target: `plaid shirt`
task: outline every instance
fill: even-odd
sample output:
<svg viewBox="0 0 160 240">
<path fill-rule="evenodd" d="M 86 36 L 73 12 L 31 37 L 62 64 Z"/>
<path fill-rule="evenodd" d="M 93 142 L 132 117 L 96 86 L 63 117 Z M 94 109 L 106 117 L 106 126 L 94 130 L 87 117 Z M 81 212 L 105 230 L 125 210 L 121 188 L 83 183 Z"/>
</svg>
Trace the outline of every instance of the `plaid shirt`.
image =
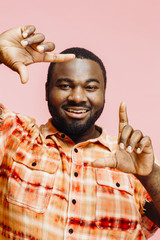
<svg viewBox="0 0 160 240">
<path fill-rule="evenodd" d="M 10 239 L 17 240 L 60 240 L 64 239 L 77 240 L 94 240 L 133 239 L 140 240 L 145 239 L 155 231 L 156 227 L 143 213 L 143 206 L 146 200 L 151 200 L 140 183 L 134 176 L 120 172 L 115 169 L 108 168 L 102 169 L 97 169 L 92 167 L 91 162 L 96 159 L 111 155 L 115 152 L 117 144 L 117 139 L 109 136 L 103 131 L 99 138 L 76 144 L 68 137 L 64 134 L 57 131 L 52 125 L 50 121 L 45 125 L 38 128 L 33 119 L 16 114 L 6 109 L 1 104 L 0 111 L 0 161 L 1 165 L 0 178 L 0 240 Z"/>
</svg>

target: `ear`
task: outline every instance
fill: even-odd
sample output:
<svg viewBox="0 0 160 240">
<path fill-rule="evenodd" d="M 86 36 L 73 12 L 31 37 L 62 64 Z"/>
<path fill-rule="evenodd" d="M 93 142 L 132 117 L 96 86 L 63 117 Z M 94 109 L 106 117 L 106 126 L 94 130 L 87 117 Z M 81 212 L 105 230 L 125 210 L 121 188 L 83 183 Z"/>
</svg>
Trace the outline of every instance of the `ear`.
<svg viewBox="0 0 160 240">
<path fill-rule="evenodd" d="M 48 85 L 46 81 L 45 87 L 46 91 L 46 94 L 45 97 L 46 95 L 45 100 L 48 101 Z"/>
</svg>

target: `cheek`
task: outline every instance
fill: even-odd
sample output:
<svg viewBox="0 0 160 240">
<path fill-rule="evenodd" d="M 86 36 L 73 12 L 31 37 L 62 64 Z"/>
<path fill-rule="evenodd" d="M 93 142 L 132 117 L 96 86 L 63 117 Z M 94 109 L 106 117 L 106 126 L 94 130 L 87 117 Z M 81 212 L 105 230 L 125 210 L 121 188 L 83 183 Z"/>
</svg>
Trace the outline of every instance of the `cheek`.
<svg viewBox="0 0 160 240">
<path fill-rule="evenodd" d="M 95 95 L 91 97 L 90 96 L 90 101 L 93 107 L 97 109 L 96 110 L 100 108 L 104 105 L 104 94 L 98 94 L 96 95 Z"/>
<path fill-rule="evenodd" d="M 64 92 L 60 91 L 51 90 L 53 91 L 50 91 L 49 95 L 49 99 L 50 103 L 58 107 L 59 105 L 63 104 L 66 99 L 66 94 L 65 96 Z"/>
</svg>

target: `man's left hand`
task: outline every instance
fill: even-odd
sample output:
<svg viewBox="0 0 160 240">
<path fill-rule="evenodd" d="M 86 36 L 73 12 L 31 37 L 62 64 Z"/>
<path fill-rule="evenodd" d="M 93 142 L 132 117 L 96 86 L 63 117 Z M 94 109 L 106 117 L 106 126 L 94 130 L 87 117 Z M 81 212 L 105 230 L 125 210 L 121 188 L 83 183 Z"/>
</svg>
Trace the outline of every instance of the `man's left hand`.
<svg viewBox="0 0 160 240">
<path fill-rule="evenodd" d="M 150 138 L 147 136 L 143 136 L 143 133 L 139 130 L 134 130 L 128 123 L 128 119 L 127 115 L 126 106 L 124 102 L 123 101 L 120 105 L 119 112 L 119 129 L 118 144 L 116 152 L 110 157 L 102 159 L 98 159 L 93 162 L 93 166 L 96 167 L 102 168 L 107 167 L 111 167 L 116 168 L 122 172 L 131 173 L 136 175 L 145 176 L 149 175 L 152 171 L 153 166 L 154 162 L 154 156 L 152 144 Z"/>
</svg>

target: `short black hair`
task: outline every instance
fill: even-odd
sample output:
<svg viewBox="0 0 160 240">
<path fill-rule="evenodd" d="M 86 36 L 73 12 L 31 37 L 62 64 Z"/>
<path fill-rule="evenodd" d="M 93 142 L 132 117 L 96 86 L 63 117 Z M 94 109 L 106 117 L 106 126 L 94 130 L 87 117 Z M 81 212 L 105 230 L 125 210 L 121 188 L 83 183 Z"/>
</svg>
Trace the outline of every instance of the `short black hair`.
<svg viewBox="0 0 160 240">
<path fill-rule="evenodd" d="M 71 53 L 71 54 L 75 54 L 76 58 L 85 59 L 89 59 L 94 61 L 98 63 L 102 71 L 104 79 L 104 85 L 106 89 L 107 76 L 106 75 L 106 70 L 102 61 L 100 58 L 90 51 L 84 48 L 74 47 L 72 48 L 70 48 L 66 49 L 60 53 L 66 54 Z M 48 70 L 47 81 L 47 85 L 49 86 L 50 81 L 54 68 L 54 67 L 56 63 L 55 62 L 51 62 Z"/>
</svg>

